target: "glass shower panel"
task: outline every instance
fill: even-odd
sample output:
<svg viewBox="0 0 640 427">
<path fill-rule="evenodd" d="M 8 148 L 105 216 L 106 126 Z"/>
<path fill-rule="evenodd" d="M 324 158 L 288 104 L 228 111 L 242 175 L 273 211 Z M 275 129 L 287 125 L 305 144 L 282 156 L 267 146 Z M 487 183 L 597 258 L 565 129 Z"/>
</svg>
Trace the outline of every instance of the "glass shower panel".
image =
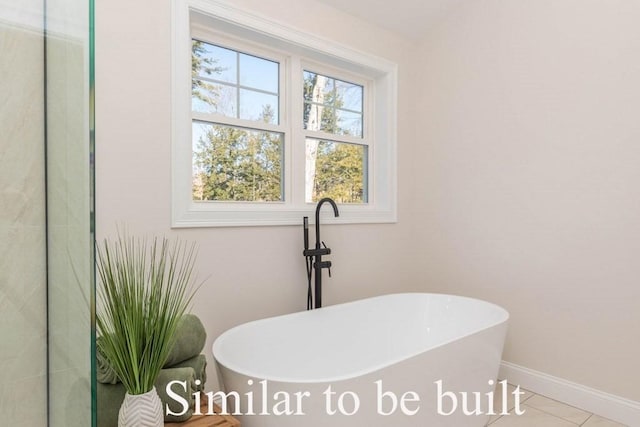
<svg viewBox="0 0 640 427">
<path fill-rule="evenodd" d="M 93 116 L 90 99 L 92 50 L 89 31 L 93 7 L 90 0 L 0 0 L 0 160 L 0 425 L 23 426 L 94 426 L 93 336 L 94 288 L 93 257 L 93 176 L 90 123 Z"/>
<path fill-rule="evenodd" d="M 0 413 L 0 426 L 43 426 L 47 423 L 46 253 L 44 147 L 44 67 L 43 0 L 0 0 Z"/>
<path fill-rule="evenodd" d="M 49 427 L 87 427 L 94 423 L 93 408 L 95 403 L 92 369 L 94 346 L 93 318 L 94 306 L 93 209 L 92 122 L 93 112 L 91 106 L 93 53 L 90 33 L 93 7 L 89 0 L 46 0 L 46 126 L 48 289 L 49 401 Z"/>
</svg>

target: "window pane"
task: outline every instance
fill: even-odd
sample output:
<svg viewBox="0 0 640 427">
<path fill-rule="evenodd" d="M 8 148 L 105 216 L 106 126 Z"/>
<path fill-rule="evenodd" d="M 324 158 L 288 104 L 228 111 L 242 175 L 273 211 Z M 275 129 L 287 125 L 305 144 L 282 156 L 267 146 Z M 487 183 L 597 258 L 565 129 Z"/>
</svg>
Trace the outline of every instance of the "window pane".
<svg viewBox="0 0 640 427">
<path fill-rule="evenodd" d="M 362 137 L 362 116 L 360 113 L 356 113 L 348 111 L 340 110 L 336 110 L 336 125 L 335 129 L 333 133 L 343 135 L 348 135 L 358 137 Z"/>
<path fill-rule="evenodd" d="M 304 129 L 315 131 L 322 130 L 323 119 L 325 116 L 325 112 L 324 114 L 325 107 L 320 105 L 308 103 L 305 102 L 303 106 L 303 111 Z"/>
<path fill-rule="evenodd" d="M 193 153 L 192 196 L 195 201 L 283 201 L 283 188 L 282 169 L 284 138 L 283 134 L 194 121 L 192 128 Z"/>
<path fill-rule="evenodd" d="M 230 83 L 237 84 L 237 52 L 197 40 L 192 40 L 192 75 Z"/>
<path fill-rule="evenodd" d="M 362 114 L 313 104 L 304 104 L 305 124 L 304 128 L 308 130 L 321 131 L 337 135 L 347 135 L 361 138 L 363 134 Z"/>
<path fill-rule="evenodd" d="M 363 94 L 364 90 L 362 86 L 332 78 L 308 71 L 303 71 L 304 87 L 303 122 L 305 130 L 320 131 L 338 135 L 348 135 L 356 137 L 363 137 Z"/>
<path fill-rule="evenodd" d="M 227 85 L 213 83 L 197 79 L 192 80 L 192 111 L 208 113 L 216 113 L 231 117 L 237 117 L 237 100 L 236 87 Z"/>
<path fill-rule="evenodd" d="M 336 99 L 340 101 L 340 105 L 335 105 L 339 108 L 350 110 L 356 112 L 362 112 L 363 104 L 363 88 L 362 86 L 342 81 L 336 79 Z"/>
<path fill-rule="evenodd" d="M 240 54 L 240 85 L 277 94 L 279 85 L 278 76 L 278 71 L 279 67 L 278 63 L 253 56 L 245 54 Z"/>
<path fill-rule="evenodd" d="M 305 102 L 310 102 L 325 105 L 332 105 L 335 97 L 335 79 L 319 74 L 307 71 L 303 71 L 304 87 L 304 98 Z"/>
<path fill-rule="evenodd" d="M 276 96 L 244 89 L 240 89 L 240 118 L 274 124 L 278 124 L 278 97 Z"/>
<path fill-rule="evenodd" d="M 368 198 L 367 191 L 367 147 L 363 145 L 342 143 L 330 141 L 306 138 L 306 146 L 305 197 L 307 202 L 315 202 L 324 197 L 330 197 L 340 203 L 366 203 Z"/>
<path fill-rule="evenodd" d="M 204 113 L 216 113 L 231 117 L 279 125 L 279 63 L 197 40 L 192 40 L 192 110 Z"/>
</svg>

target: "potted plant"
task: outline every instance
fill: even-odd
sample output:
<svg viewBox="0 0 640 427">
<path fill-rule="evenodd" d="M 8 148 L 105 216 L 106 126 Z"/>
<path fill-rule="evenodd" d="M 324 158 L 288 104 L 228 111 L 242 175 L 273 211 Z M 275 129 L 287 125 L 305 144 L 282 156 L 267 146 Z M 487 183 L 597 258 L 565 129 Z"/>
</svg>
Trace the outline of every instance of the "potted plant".
<svg viewBox="0 0 640 427">
<path fill-rule="evenodd" d="M 118 233 L 116 240 L 106 239 L 97 249 L 97 270 L 100 281 L 98 310 L 96 322 L 99 339 L 97 343 L 98 349 L 108 361 L 127 391 L 118 419 L 118 427 L 155 427 L 164 425 L 163 409 L 154 385 L 174 342 L 174 333 L 181 317 L 185 312 L 195 292 L 192 275 L 195 259 L 195 246 L 176 241 L 172 243 L 166 238 L 149 240 L 142 238 L 136 238 Z"/>
</svg>

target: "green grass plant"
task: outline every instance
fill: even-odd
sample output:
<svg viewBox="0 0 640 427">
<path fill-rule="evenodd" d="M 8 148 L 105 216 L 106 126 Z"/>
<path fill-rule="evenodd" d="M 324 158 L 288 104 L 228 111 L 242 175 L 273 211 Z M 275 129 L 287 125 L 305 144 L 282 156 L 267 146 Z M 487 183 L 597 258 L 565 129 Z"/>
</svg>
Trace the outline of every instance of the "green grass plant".
<svg viewBox="0 0 640 427">
<path fill-rule="evenodd" d="M 98 349 L 106 358 L 129 394 L 142 394 L 151 391 L 175 341 L 175 333 L 179 320 L 188 308 L 196 289 L 193 282 L 193 272 L 196 253 L 194 244 L 155 238 L 151 241 L 119 233 L 114 240 L 105 239 L 97 248 L 97 270 L 100 281 L 98 310 L 96 322 L 99 339 L 97 343 Z"/>
</svg>

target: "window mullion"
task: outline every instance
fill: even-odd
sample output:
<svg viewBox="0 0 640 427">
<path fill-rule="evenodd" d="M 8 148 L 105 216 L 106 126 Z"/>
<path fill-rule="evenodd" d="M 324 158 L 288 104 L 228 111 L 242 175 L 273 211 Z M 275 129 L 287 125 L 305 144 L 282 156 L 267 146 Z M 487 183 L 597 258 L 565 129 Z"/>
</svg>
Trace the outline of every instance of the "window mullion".
<svg viewBox="0 0 640 427">
<path fill-rule="evenodd" d="M 332 141 L 353 144 L 368 146 L 371 146 L 370 140 L 367 138 L 352 137 L 347 135 L 334 134 L 326 132 L 318 131 L 314 131 L 306 129 L 302 131 L 304 138 L 310 138 L 322 140 Z"/>
<path fill-rule="evenodd" d="M 358 110 L 354 110 L 346 108 L 336 108 L 336 110 L 342 111 L 355 113 L 361 115 L 362 115 L 362 112 Z M 303 102 L 307 104 L 317 105 L 329 108 L 333 108 L 332 106 L 324 104 L 319 104 L 321 103 L 310 101 L 312 102 L 307 101 Z"/>
<path fill-rule="evenodd" d="M 215 124 L 219 124 L 247 129 L 270 131 L 269 132 L 285 133 L 286 129 L 283 125 L 276 125 L 269 123 L 249 120 L 239 119 L 218 114 L 203 113 L 194 111 L 192 114 L 192 120 Z"/>
<path fill-rule="evenodd" d="M 208 77 L 202 76 L 197 76 L 196 79 L 202 81 L 219 85 L 226 86 L 236 87 L 240 89 L 250 90 L 251 91 L 265 94 L 269 95 L 278 96 L 278 92 L 273 92 L 266 90 L 238 84 L 229 83 L 228 81 L 220 80 Z M 341 110 L 348 111 L 352 110 L 343 109 Z"/>
<path fill-rule="evenodd" d="M 303 112 L 301 99 L 303 99 L 302 89 L 303 83 L 301 76 L 302 70 L 300 58 L 292 55 L 288 69 L 289 85 L 287 85 L 289 106 L 287 117 L 291 137 L 289 142 L 291 149 L 291 157 L 288 164 L 290 169 L 292 201 L 293 206 L 299 206 L 304 204 L 304 182 L 305 160 L 305 152 L 304 137 L 302 133 L 302 120 Z"/>
<path fill-rule="evenodd" d="M 240 111 L 241 107 L 240 102 L 240 53 L 236 51 L 236 106 L 237 104 L 236 118 L 240 119 Z"/>
</svg>

